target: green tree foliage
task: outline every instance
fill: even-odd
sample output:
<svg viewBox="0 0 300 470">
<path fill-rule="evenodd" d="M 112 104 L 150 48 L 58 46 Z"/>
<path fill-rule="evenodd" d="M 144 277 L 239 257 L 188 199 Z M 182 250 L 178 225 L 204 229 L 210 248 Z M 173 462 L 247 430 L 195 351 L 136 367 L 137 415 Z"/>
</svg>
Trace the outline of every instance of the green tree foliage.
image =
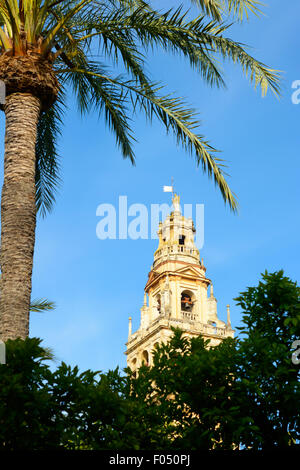
<svg viewBox="0 0 300 470">
<path fill-rule="evenodd" d="M 219 346 L 211 347 L 202 337 L 188 339 L 177 329 L 169 342 L 155 347 L 152 367 L 142 366 L 137 377 L 128 368 L 126 377 L 117 370 L 106 373 L 88 371 L 82 372 L 63 363 L 53 371 L 48 364 L 53 355 L 41 346 L 41 341 L 35 338 L 23 340 L 7 340 L 7 365 L 0 365 L 0 449 L 42 449 L 59 447 L 69 449 L 141 449 L 164 450 L 232 449 L 242 447 L 257 449 L 289 448 L 300 439 L 299 405 L 300 393 L 300 367 L 292 363 L 292 341 L 300 338 L 299 319 L 299 286 L 280 272 L 264 273 L 257 287 L 250 287 L 236 299 L 243 312 L 241 338 L 224 340 Z"/>
<path fill-rule="evenodd" d="M 56 448 L 77 449 L 138 449 L 151 446 L 153 440 L 153 449 L 159 444 L 161 420 L 149 419 L 151 430 L 149 435 L 145 422 L 140 422 L 138 418 L 143 416 L 145 405 L 141 400 L 130 398 L 130 385 L 127 378 L 123 376 L 116 370 L 103 374 L 89 370 L 80 373 L 78 367 L 73 368 L 63 363 L 53 372 L 48 362 L 53 357 L 51 352 L 41 347 L 41 340 L 34 338 L 22 339 L 6 341 L 7 363 L 0 366 L 0 450 L 12 450 L 16 449 L 35 450 Z"/>
<path fill-rule="evenodd" d="M 176 449 L 192 449 L 231 448 L 234 431 L 240 418 L 239 411 L 234 399 L 235 389 L 233 385 L 233 372 L 237 370 L 235 364 L 236 354 L 236 342 L 231 339 L 224 341 L 221 345 L 214 348 L 208 349 L 208 342 L 201 337 L 191 339 L 183 338 L 181 330 L 174 330 L 174 335 L 168 344 L 157 347 L 154 357 L 154 364 L 153 368 L 142 367 L 138 378 L 133 383 L 133 388 L 138 397 L 142 396 L 149 409 L 157 408 L 157 414 L 161 416 L 165 431 L 169 438 L 169 447 Z"/>
<path fill-rule="evenodd" d="M 274 273 L 265 272 L 257 287 L 250 287 L 236 299 L 243 312 L 243 326 L 240 330 L 245 336 L 239 347 L 239 379 L 246 389 L 247 397 L 242 405 L 251 411 L 251 417 L 257 429 L 245 436 L 244 440 L 247 445 L 256 448 L 278 446 L 286 446 L 300 438 L 300 418 L 299 414 L 300 392 L 299 380 L 300 376 L 300 367 L 293 364 L 291 358 L 292 341 L 300 338 L 300 289 L 295 282 L 285 276 L 282 270 Z"/>
</svg>

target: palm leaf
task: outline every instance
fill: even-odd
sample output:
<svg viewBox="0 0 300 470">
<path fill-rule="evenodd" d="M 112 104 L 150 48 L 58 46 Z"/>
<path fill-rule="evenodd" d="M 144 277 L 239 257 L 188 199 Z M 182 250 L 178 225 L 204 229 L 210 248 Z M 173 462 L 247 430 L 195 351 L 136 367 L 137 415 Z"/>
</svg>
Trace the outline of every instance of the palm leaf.
<svg viewBox="0 0 300 470">
<path fill-rule="evenodd" d="M 79 109 L 81 113 L 89 113 L 92 109 L 96 109 L 100 114 L 104 111 L 105 120 L 109 127 L 114 133 L 117 145 L 120 147 L 123 157 L 129 159 L 134 165 L 135 157 L 132 145 L 135 140 L 129 122 L 128 113 L 126 107 L 126 97 L 123 91 L 112 83 L 102 78 L 101 69 L 98 63 L 91 61 L 87 61 L 84 55 L 77 55 L 72 62 L 73 67 L 65 72 L 64 80 L 70 85 L 77 99 Z"/>
<path fill-rule="evenodd" d="M 195 4 L 201 8 L 206 14 L 210 16 L 214 19 L 218 21 L 222 21 L 222 16 L 227 13 L 232 14 L 236 17 L 241 21 L 246 17 L 248 20 L 250 12 L 256 15 L 263 13 L 260 8 L 264 5 L 260 1 L 254 0 L 191 0 L 191 2 Z"/>
<path fill-rule="evenodd" d="M 249 17 L 249 12 L 253 13 L 255 15 L 262 14 L 261 7 L 265 5 L 261 2 L 256 0 L 227 0 L 229 13 L 233 13 L 235 15 L 242 21 L 245 16 L 247 20 Z"/>
<path fill-rule="evenodd" d="M 82 0 L 72 8 L 68 10 L 68 12 L 60 18 L 54 26 L 47 34 L 43 42 L 42 50 L 45 56 L 51 48 L 55 39 L 55 38 L 60 31 L 60 30 L 64 28 L 65 25 L 68 21 L 70 19 L 80 12 L 84 7 L 92 1 L 93 0 Z"/>
<path fill-rule="evenodd" d="M 197 131 L 200 123 L 193 109 L 189 108 L 183 100 L 179 98 L 174 98 L 169 95 L 165 96 L 158 96 L 161 88 L 154 84 L 149 85 L 146 87 L 140 87 L 134 82 L 121 80 L 121 77 L 113 78 L 90 71 L 77 69 L 73 69 L 71 73 L 75 75 L 89 75 L 115 85 L 123 89 L 128 90 L 130 99 L 133 106 L 133 110 L 139 109 L 144 112 L 147 118 L 151 121 L 155 115 L 164 125 L 168 133 L 171 128 L 176 138 L 178 144 L 195 156 L 197 165 L 201 164 L 204 171 L 208 173 L 209 177 L 213 177 L 216 184 L 220 190 L 224 200 L 230 207 L 233 211 L 237 211 L 237 202 L 226 181 L 223 169 L 224 165 L 222 160 L 214 156 L 216 151 Z"/>
<path fill-rule="evenodd" d="M 210 16 L 214 19 L 221 22 L 222 18 L 223 8 L 223 4 L 222 0 L 191 0 L 191 2 L 200 7 L 205 13 L 206 14 Z"/>
<path fill-rule="evenodd" d="M 51 310 L 54 310 L 56 307 L 55 303 L 47 300 L 48 299 L 36 299 L 32 301 L 30 305 L 30 312 L 43 312 Z"/>
<path fill-rule="evenodd" d="M 115 56 L 118 42 L 114 41 L 113 48 L 109 50 L 106 41 L 109 36 L 118 36 L 122 32 L 126 31 L 134 33 L 145 49 L 155 46 L 160 47 L 169 52 L 182 54 L 189 59 L 192 66 L 199 70 L 205 80 L 211 85 L 224 86 L 225 84 L 216 56 L 218 55 L 223 59 L 229 59 L 241 65 L 245 75 L 250 77 L 255 86 L 260 85 L 264 96 L 269 86 L 275 94 L 279 94 L 279 71 L 270 68 L 254 58 L 245 50 L 245 46 L 222 36 L 232 25 L 212 21 L 206 22 L 204 16 L 200 16 L 190 21 L 186 20 L 187 14 L 180 8 L 174 11 L 168 11 L 163 16 L 154 11 L 145 11 L 139 8 L 132 13 L 125 11 L 119 11 L 109 19 L 105 17 L 105 21 L 99 23 L 95 18 L 89 26 L 94 31 L 89 35 L 83 36 L 76 41 L 86 41 L 90 37 L 99 36 L 100 45 L 104 43 L 105 50 L 111 59 L 112 50 Z M 126 52 L 135 59 L 129 47 Z M 123 39 L 122 46 L 126 43 Z M 133 36 L 129 36 L 131 41 Z M 134 70 L 129 67 L 131 72 Z"/>
<path fill-rule="evenodd" d="M 59 170 L 60 170 L 59 159 L 57 148 L 57 141 L 61 133 L 62 118 L 63 112 L 63 93 L 61 89 L 60 97 L 53 107 L 41 114 L 38 124 L 37 140 L 36 145 L 36 202 L 37 210 L 44 216 L 52 210 L 55 200 L 55 196 L 60 183 Z"/>
</svg>

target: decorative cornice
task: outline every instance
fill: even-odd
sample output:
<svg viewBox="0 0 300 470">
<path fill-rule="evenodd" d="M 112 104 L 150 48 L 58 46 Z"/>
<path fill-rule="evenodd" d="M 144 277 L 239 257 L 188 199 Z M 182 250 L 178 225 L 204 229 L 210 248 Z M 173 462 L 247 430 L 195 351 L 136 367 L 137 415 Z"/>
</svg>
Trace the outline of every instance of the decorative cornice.
<svg viewBox="0 0 300 470">
<path fill-rule="evenodd" d="M 156 266 L 155 267 L 155 271 L 151 270 L 148 275 L 148 280 L 145 287 L 145 291 L 148 292 L 148 290 L 162 278 L 166 276 L 166 275 L 185 278 L 188 279 L 194 278 L 209 285 L 211 282 L 209 279 L 199 273 L 194 271 L 196 276 L 189 275 L 179 271 L 166 271 L 161 273 L 157 273 L 156 269 L 163 265 L 171 262 L 172 263 L 179 264 L 183 265 L 187 267 L 191 267 L 192 271 L 195 268 L 204 270 L 206 273 L 206 269 L 200 265 L 198 265 L 178 260 L 173 260 L 171 261 L 165 261 Z"/>
</svg>

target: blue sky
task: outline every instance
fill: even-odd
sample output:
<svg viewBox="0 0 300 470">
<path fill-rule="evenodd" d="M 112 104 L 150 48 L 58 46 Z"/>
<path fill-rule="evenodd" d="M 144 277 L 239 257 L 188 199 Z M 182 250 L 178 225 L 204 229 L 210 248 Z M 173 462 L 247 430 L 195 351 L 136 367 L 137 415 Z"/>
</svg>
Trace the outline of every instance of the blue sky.
<svg viewBox="0 0 300 470">
<path fill-rule="evenodd" d="M 221 153 L 228 166 L 229 182 L 239 201 L 240 211 L 236 216 L 224 204 L 222 198 L 212 181 L 197 168 L 193 159 L 177 146 L 173 135 L 166 136 L 163 128 L 157 121 L 150 126 L 141 115 L 135 120 L 136 144 L 136 166 L 132 167 L 129 161 L 123 160 L 103 119 L 93 115 L 81 119 L 71 98 L 60 145 L 63 184 L 60 189 L 54 210 L 47 218 L 38 220 L 32 298 L 45 297 L 56 302 L 57 310 L 43 314 L 32 313 L 30 335 L 42 338 L 44 345 L 53 348 L 57 358 L 82 369 L 108 370 L 117 366 L 125 367 L 125 345 L 128 329 L 128 317 L 133 316 L 133 329 L 138 328 L 144 288 L 157 244 L 157 240 L 99 240 L 96 236 L 96 207 L 103 202 L 117 205 L 119 195 L 127 195 L 129 204 L 142 203 L 149 207 L 154 203 L 170 202 L 170 194 L 162 192 L 162 186 L 170 183 L 172 175 L 183 203 L 205 204 L 205 243 L 201 251 L 208 277 L 213 280 L 220 319 L 226 319 L 226 304 L 230 302 L 233 327 L 239 326 L 242 314 L 232 299 L 248 286 L 255 285 L 264 270 L 274 271 L 283 268 L 286 274 L 294 280 L 299 279 L 299 153 L 300 105 L 291 104 L 292 82 L 300 78 L 300 38 L 298 32 L 299 4 L 277 0 L 270 0 L 265 16 L 232 28 L 231 37 L 251 46 L 250 52 L 258 59 L 274 68 L 282 70 L 282 96 L 279 101 L 269 91 L 266 98 L 262 98 L 259 90 L 254 90 L 242 73 L 240 67 L 229 63 L 224 65 L 227 90 L 212 89 L 203 84 L 200 76 L 182 59 L 155 51 L 149 56 L 148 69 L 154 79 L 166 82 L 168 90 L 186 98 L 200 113 L 202 124 L 201 132 Z M 1 139 L 4 133 L 4 122 L 1 116 Z M 175 3 L 168 1 L 165 8 Z"/>
</svg>

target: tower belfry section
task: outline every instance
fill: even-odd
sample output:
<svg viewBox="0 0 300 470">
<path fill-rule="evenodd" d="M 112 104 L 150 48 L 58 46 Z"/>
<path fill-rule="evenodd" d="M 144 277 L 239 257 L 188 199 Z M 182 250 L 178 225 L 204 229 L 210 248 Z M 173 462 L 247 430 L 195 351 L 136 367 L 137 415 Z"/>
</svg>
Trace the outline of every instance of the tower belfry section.
<svg viewBox="0 0 300 470">
<path fill-rule="evenodd" d="M 220 320 L 217 314 L 217 301 L 214 296 L 212 281 L 206 277 L 206 269 L 200 257 L 199 251 L 194 243 L 195 231 L 193 220 L 182 215 L 180 208 L 180 197 L 175 194 L 172 199 L 173 203 L 173 210 L 167 217 L 164 222 L 160 222 L 158 231 L 159 245 L 154 254 L 154 259 L 145 288 L 144 301 L 141 311 L 141 320 L 139 329 L 133 333 L 131 319 L 129 317 L 129 330 L 126 354 L 127 358 L 127 365 L 135 372 L 142 364 L 151 365 L 153 350 L 156 344 L 168 341 L 173 334 L 171 327 L 178 327 L 183 330 L 185 336 L 192 337 L 202 335 L 205 339 L 209 339 L 211 346 L 218 345 L 225 337 L 234 337 L 234 331 L 231 327 L 229 305 L 227 305 L 227 323 Z"/>
</svg>

